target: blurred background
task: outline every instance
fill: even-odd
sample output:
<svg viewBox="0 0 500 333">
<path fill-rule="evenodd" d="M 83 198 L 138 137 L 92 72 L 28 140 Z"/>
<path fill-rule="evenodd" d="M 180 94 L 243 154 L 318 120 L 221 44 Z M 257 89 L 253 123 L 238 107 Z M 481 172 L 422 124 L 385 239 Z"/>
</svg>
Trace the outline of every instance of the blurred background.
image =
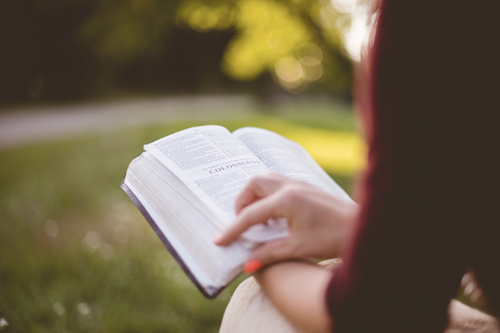
<svg viewBox="0 0 500 333">
<path fill-rule="evenodd" d="M 224 309 L 233 290 L 247 276 L 241 276 L 215 300 L 205 300 L 180 269 L 135 207 L 118 187 L 131 160 L 140 154 L 144 144 L 190 126 L 215 123 L 233 130 L 247 125 L 268 128 L 302 144 L 330 175 L 350 193 L 352 180 L 363 168 L 365 149 L 363 141 L 357 133 L 352 101 L 353 64 L 359 61 L 370 23 L 375 22 L 367 2 L 352 0 L 17 0 L 0 2 L 0 330 L 7 332 L 217 332 Z"/>
<path fill-rule="evenodd" d="M 250 94 L 266 99 L 283 91 L 295 94 L 302 92 L 322 93 L 347 99 L 351 96 L 351 58 L 356 59 L 356 38 L 350 38 L 350 43 L 342 44 L 343 38 L 352 33 L 351 23 L 357 0 L 269 0 L 164 0 L 20 0 L 11 2 L 2 1 L 0 5 L 0 36 L 2 43 L 0 70 L 0 104 L 78 101 L 90 98 L 115 98 L 121 96 L 139 96 L 212 93 L 241 93 Z"/>
</svg>

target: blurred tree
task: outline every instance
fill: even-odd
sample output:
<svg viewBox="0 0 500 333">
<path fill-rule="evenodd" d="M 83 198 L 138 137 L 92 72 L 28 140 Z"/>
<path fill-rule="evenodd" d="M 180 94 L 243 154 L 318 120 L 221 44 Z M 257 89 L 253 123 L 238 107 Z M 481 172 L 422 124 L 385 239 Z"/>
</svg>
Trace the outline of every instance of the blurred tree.
<svg viewBox="0 0 500 333">
<path fill-rule="evenodd" d="M 340 33 L 343 25 L 348 24 L 348 17 L 335 10 L 329 1 L 314 0 L 216 0 L 208 1 L 184 0 L 177 13 L 178 25 L 188 26 L 197 31 L 222 30 L 232 26 L 238 32 L 226 50 L 221 66 L 229 76 L 237 80 L 253 80 L 265 71 L 271 72 L 284 89 L 290 92 L 299 92 L 306 88 L 306 82 L 320 82 L 324 88 L 333 92 L 349 94 L 351 86 L 351 70 L 350 61 L 342 54 Z"/>
<path fill-rule="evenodd" d="M 351 69 L 349 60 L 341 53 L 340 27 L 346 23 L 346 17 L 335 10 L 329 1 L 306 0 L 174 0 L 167 3 L 159 0 L 106 0 L 99 3 L 97 13 L 83 29 L 84 36 L 93 41 L 94 46 L 101 58 L 110 61 L 109 69 L 144 55 L 161 54 L 161 40 L 174 30 L 174 23 L 178 27 L 204 33 L 215 31 L 235 30 L 236 34 L 226 49 L 221 64 L 225 73 L 235 80 L 252 81 L 266 71 L 272 73 L 284 89 L 290 92 L 299 92 L 304 90 L 308 83 L 318 82 L 320 87 L 331 92 L 349 94 L 351 85 Z M 179 50 L 170 48 L 173 53 Z"/>
<path fill-rule="evenodd" d="M 270 77 L 287 92 L 298 93 L 307 89 L 349 95 L 351 84 L 351 64 L 341 51 L 340 31 L 349 19 L 334 9 L 329 0 L 68 0 L 17 0 L 0 2 L 0 37 L 4 43 L 0 55 L 0 102 L 41 98 L 55 100 L 76 98 L 119 91 L 172 92 L 184 93 L 234 89 L 235 85 L 246 89 L 261 85 Z"/>
<path fill-rule="evenodd" d="M 175 23 L 175 14 L 179 5 L 184 0 L 170 0 L 166 1 L 156 0 L 98 0 L 94 13 L 81 29 L 81 34 L 92 46 L 98 56 L 106 65 L 114 68 L 136 59 L 141 56 L 155 54 L 161 51 L 162 41 L 171 31 Z"/>
</svg>

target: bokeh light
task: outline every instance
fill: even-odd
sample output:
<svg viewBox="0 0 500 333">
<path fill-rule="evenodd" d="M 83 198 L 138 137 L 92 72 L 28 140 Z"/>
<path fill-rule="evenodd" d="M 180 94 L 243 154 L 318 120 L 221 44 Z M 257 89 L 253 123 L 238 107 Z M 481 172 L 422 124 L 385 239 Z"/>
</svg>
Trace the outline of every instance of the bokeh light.
<svg viewBox="0 0 500 333">
<path fill-rule="evenodd" d="M 357 0 L 331 0 L 334 9 L 341 13 L 348 14 L 353 14 L 356 9 L 357 4 Z"/>
<path fill-rule="evenodd" d="M 347 54 L 353 61 L 358 62 L 361 60 L 368 47 L 377 18 L 377 12 L 374 13 L 369 1 L 357 0 L 331 0 L 332 6 L 338 13 L 343 14 L 336 22 L 337 27 L 341 33 L 343 42 L 342 44 L 344 49 Z"/>
<path fill-rule="evenodd" d="M 323 53 L 317 45 L 313 43 L 306 43 L 301 45 L 297 49 L 297 54 L 300 62 L 301 62 L 303 70 L 303 77 L 305 80 L 310 82 L 319 80 L 323 75 L 323 68 L 322 64 L 323 57 Z"/>
<path fill-rule="evenodd" d="M 323 67 L 320 62 L 316 65 L 312 66 L 306 66 L 308 65 L 303 66 L 303 76 L 306 81 L 310 81 L 310 82 L 319 80 L 323 75 Z"/>
<path fill-rule="evenodd" d="M 234 14 L 230 6 L 226 4 L 222 4 L 218 6 L 211 6 L 199 1 L 184 1 L 178 10 L 176 16 L 177 23 L 187 22 L 191 29 L 201 32 L 206 32 L 213 29 L 220 30 L 228 29 L 233 23 Z"/>
<path fill-rule="evenodd" d="M 301 63 L 295 59 L 290 57 L 286 57 L 279 60 L 276 64 L 275 68 L 277 76 L 282 87 L 289 92 L 294 93 L 298 93 L 304 90 L 304 82 L 303 71 Z"/>
<path fill-rule="evenodd" d="M 300 81 L 302 77 L 303 73 L 302 67 L 300 62 L 290 57 L 285 57 L 287 58 L 283 58 L 276 63 L 276 72 L 280 80 L 290 84 Z"/>
<path fill-rule="evenodd" d="M 323 54 L 320 48 L 316 44 L 312 43 L 304 43 L 297 48 L 297 54 L 299 59 L 301 63 L 307 66 L 315 66 L 321 63 L 323 59 Z"/>
</svg>

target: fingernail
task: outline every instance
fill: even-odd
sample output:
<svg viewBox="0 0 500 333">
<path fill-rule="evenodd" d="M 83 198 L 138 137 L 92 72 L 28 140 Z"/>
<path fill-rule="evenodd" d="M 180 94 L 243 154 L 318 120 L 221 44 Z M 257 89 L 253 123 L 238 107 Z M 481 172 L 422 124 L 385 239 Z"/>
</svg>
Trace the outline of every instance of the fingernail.
<svg viewBox="0 0 500 333">
<path fill-rule="evenodd" d="M 248 273 L 252 273 L 260 269 L 263 265 L 259 260 L 255 259 L 254 259 L 247 262 L 244 267 L 244 272 Z"/>
<path fill-rule="evenodd" d="M 216 235 L 213 240 L 214 243 L 218 244 L 221 238 L 221 237 L 220 235 Z"/>
</svg>

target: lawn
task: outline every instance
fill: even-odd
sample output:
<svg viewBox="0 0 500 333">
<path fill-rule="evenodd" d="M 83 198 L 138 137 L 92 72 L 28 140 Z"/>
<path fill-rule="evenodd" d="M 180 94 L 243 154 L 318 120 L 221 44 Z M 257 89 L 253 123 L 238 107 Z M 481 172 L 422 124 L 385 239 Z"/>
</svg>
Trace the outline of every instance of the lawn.
<svg viewBox="0 0 500 333">
<path fill-rule="evenodd" d="M 191 283 L 174 261 L 141 215 L 118 186 L 123 178 L 129 162 L 142 152 L 142 145 L 184 128 L 200 124 L 192 121 L 188 122 L 120 130 L 0 152 L 0 318 L 8 323 L 2 332 L 217 332 L 225 306 L 235 288 L 246 276 L 241 276 L 215 300 L 206 300 Z M 306 112 L 303 105 L 259 111 L 251 118 L 221 124 L 232 130 L 245 126 L 256 126 L 271 129 L 301 143 L 346 190 L 350 189 L 351 178 L 363 165 L 363 144 L 354 131 L 354 120 L 348 106 L 340 107 L 333 111 L 329 108 L 314 107 Z"/>
</svg>

